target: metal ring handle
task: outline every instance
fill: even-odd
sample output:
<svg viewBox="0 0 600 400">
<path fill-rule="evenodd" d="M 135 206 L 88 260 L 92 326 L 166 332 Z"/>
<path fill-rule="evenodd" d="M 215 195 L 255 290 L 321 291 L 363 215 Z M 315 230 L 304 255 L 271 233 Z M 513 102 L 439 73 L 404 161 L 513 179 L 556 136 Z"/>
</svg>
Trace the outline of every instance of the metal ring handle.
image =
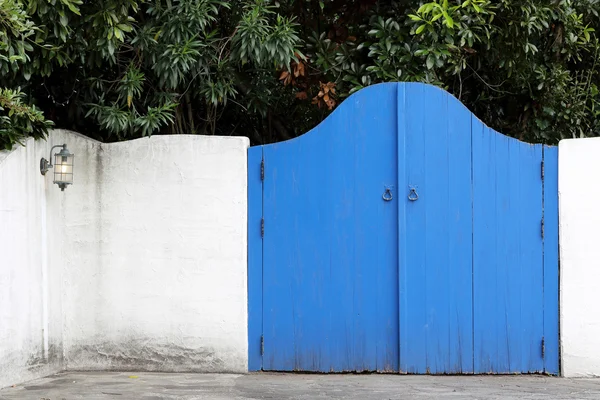
<svg viewBox="0 0 600 400">
<path fill-rule="evenodd" d="M 393 198 L 393 196 L 390 188 L 386 188 L 384 193 L 382 196 L 383 200 L 386 201 L 391 201 Z"/>
<path fill-rule="evenodd" d="M 416 190 L 416 189 L 411 187 L 410 190 L 408 197 L 409 200 L 411 201 L 415 201 L 419 199 L 419 196 Z"/>
</svg>

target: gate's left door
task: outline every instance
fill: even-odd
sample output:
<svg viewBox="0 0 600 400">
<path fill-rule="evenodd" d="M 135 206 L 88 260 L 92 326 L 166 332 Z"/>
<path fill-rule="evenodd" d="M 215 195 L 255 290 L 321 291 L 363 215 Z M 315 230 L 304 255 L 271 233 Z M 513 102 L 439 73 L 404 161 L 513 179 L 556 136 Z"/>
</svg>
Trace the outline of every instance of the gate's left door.
<svg viewBox="0 0 600 400">
<path fill-rule="evenodd" d="M 264 168 L 263 197 L 264 236 L 263 241 L 263 370 L 282 371 L 398 371 L 398 207 L 396 198 L 397 174 L 397 84 L 372 86 L 354 95 L 314 130 L 296 139 L 263 147 Z"/>
</svg>

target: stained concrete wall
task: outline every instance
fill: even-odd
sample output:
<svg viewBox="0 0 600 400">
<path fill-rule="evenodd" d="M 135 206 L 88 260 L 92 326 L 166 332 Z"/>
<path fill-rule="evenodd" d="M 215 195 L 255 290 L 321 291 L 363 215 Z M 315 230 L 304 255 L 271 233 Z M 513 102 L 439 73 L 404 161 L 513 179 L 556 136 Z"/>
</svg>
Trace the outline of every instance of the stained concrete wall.
<svg viewBox="0 0 600 400">
<path fill-rule="evenodd" d="M 11 152 L 0 152 L 0 387 L 36 378 L 59 371 L 64 368 L 63 349 L 63 325 L 62 294 L 66 280 L 62 270 L 65 265 L 81 264 L 73 256 L 74 236 L 64 231 L 65 221 L 76 221 L 86 214 L 86 205 L 77 200 L 89 197 L 90 189 L 93 196 L 96 185 L 89 181 L 94 178 L 94 171 L 89 169 L 94 155 L 99 147 L 99 143 L 77 134 L 64 131 L 54 131 L 47 141 L 27 140 L 25 147 L 18 147 Z M 52 182 L 52 170 L 45 176 L 40 175 L 39 164 L 42 157 L 48 158 L 51 145 L 68 143 L 70 150 L 75 153 L 78 166 L 75 185 L 62 192 Z"/>
<path fill-rule="evenodd" d="M 562 140 L 559 146 L 559 196 L 560 218 L 560 295 L 562 372 L 565 377 L 576 377 L 600 376 L 600 286 L 600 249 L 598 228 L 600 224 L 600 138 Z"/>
<path fill-rule="evenodd" d="M 0 388 L 65 369 L 91 369 L 179 371 L 242 372 L 247 369 L 246 217 L 247 213 L 246 166 L 248 139 L 193 136 L 160 136 L 113 144 L 102 144 L 72 132 L 54 130 L 46 141 L 27 140 L 26 146 L 0 154 Z M 39 158 L 47 157 L 51 145 L 66 143 L 75 155 L 74 184 L 62 192 L 53 184 L 51 172 L 44 177 L 39 172 Z"/>
<path fill-rule="evenodd" d="M 84 270 L 69 270 L 69 276 L 77 276 L 68 292 L 65 332 L 65 352 L 67 367 L 73 369 L 227 372 L 247 371 L 247 292 L 246 288 L 247 138 L 223 138 L 186 136 L 160 136 L 102 146 L 99 162 L 101 194 L 100 222 L 95 227 L 100 236 L 97 248 L 93 249 L 95 260 L 87 260 Z"/>
</svg>

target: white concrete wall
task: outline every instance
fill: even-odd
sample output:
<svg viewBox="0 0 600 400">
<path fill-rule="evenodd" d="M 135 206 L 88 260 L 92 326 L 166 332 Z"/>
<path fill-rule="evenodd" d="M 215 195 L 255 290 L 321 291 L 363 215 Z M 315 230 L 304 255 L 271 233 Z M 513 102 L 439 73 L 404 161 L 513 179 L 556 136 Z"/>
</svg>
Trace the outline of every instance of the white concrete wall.
<svg viewBox="0 0 600 400">
<path fill-rule="evenodd" d="M 247 187 L 247 138 L 184 136 L 158 136 L 102 146 L 101 163 L 101 219 L 98 227 L 100 238 L 96 252 L 97 262 L 88 262 L 83 269 L 70 271 L 69 275 L 77 278 L 68 290 L 65 348 L 66 363 L 69 369 L 86 370 L 92 369 L 165 371 L 242 372 L 247 370 Z"/>
<path fill-rule="evenodd" d="M 79 202 L 72 199 L 80 198 L 86 190 L 86 185 L 90 172 L 87 168 L 86 154 L 94 154 L 99 144 L 94 141 L 73 133 L 56 130 L 47 141 L 28 140 L 25 147 L 18 147 L 11 152 L 0 152 L 0 387 L 36 378 L 59 371 L 63 368 L 62 330 L 63 324 L 62 302 L 63 266 L 74 261 L 68 253 L 72 247 L 69 238 L 63 235 L 64 221 L 72 219 L 81 212 Z M 39 163 L 42 157 L 48 158 L 51 145 L 67 143 L 79 162 L 76 180 L 77 185 L 62 192 L 52 182 L 52 170 L 44 177 L 40 174 Z"/>
<path fill-rule="evenodd" d="M 113 144 L 102 144 L 71 132 L 57 130 L 50 134 L 48 141 L 29 141 L 12 152 L 0 152 L 0 387 L 28 380 L 67 368 L 128 370 L 242 372 L 247 369 L 246 219 L 247 215 L 247 139 L 193 136 L 160 136 Z M 74 184 L 62 192 L 52 182 L 52 170 L 44 178 L 39 172 L 39 159 L 47 156 L 51 145 L 66 143 L 75 156 Z"/>
<path fill-rule="evenodd" d="M 560 301 L 562 370 L 564 376 L 575 377 L 600 376 L 600 234 L 598 230 L 600 226 L 600 138 L 563 140 L 559 144 L 559 196 L 560 218 L 560 273 L 561 303 Z"/>
</svg>

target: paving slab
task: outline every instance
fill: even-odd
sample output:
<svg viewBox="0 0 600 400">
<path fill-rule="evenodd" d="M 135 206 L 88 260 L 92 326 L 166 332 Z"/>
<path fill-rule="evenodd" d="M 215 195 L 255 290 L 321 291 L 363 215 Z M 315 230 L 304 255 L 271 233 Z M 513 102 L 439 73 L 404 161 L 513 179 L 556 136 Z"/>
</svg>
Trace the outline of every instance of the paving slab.
<svg viewBox="0 0 600 400">
<path fill-rule="evenodd" d="M 190 400 L 194 399 L 229 400 L 273 399 L 278 400 L 317 400 L 324 399 L 359 400 L 524 400 L 551 399 L 555 400 L 572 399 L 583 400 L 600 398 L 600 379 L 571 379 L 537 376 L 414 376 L 392 375 L 321 375 L 299 374 L 273 374 L 263 373 L 242 375 L 224 374 L 135 373 L 99 372 L 68 372 L 0 390 L 0 400 L 73 400 L 77 399 L 96 400 L 116 399 L 121 400 Z"/>
</svg>

